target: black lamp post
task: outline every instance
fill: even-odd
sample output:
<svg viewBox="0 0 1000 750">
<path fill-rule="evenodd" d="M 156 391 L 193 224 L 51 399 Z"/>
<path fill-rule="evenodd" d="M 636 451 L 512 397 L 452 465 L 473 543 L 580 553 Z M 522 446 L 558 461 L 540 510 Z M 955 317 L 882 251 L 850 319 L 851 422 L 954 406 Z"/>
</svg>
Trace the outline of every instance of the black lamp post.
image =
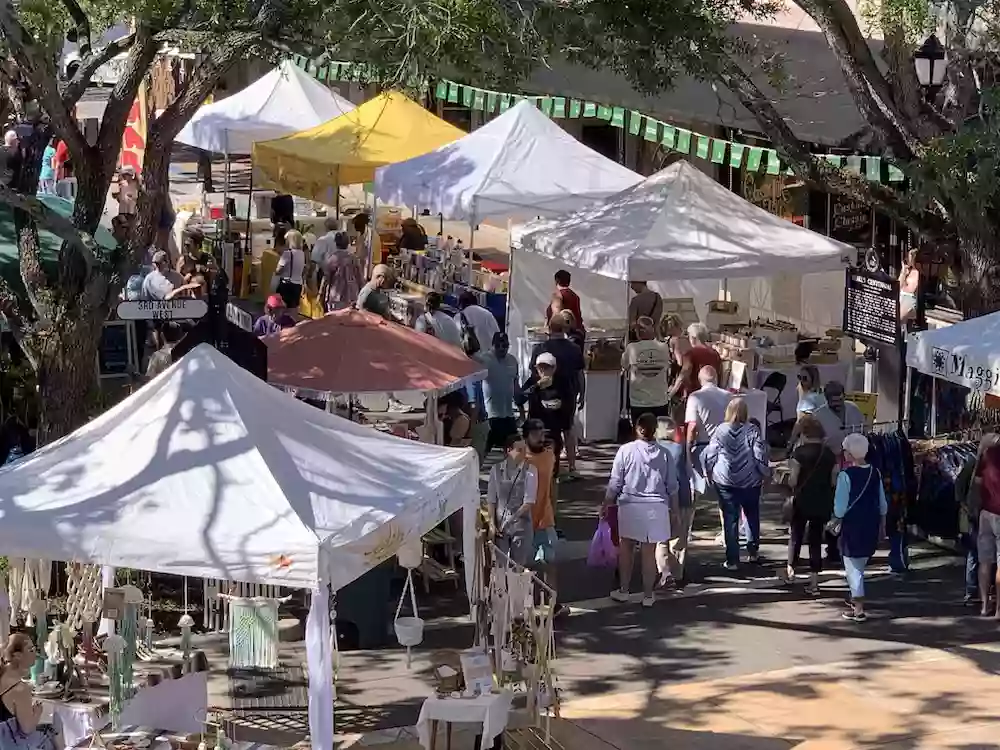
<svg viewBox="0 0 1000 750">
<path fill-rule="evenodd" d="M 944 82 L 947 65 L 947 52 L 935 34 L 931 34 L 914 54 L 914 63 L 916 75 L 920 85 L 924 90 L 927 101 L 932 101 Z"/>
</svg>

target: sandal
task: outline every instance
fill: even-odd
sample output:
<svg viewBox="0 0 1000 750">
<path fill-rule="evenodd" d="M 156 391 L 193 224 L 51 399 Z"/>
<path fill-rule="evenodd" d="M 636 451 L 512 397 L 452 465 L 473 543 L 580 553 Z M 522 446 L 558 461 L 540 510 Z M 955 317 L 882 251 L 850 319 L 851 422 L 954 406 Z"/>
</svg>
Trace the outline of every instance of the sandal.
<svg viewBox="0 0 1000 750">
<path fill-rule="evenodd" d="M 818 597 L 821 593 L 818 585 L 814 585 L 810 583 L 806 585 L 804 590 L 806 594 L 811 596 Z"/>
</svg>

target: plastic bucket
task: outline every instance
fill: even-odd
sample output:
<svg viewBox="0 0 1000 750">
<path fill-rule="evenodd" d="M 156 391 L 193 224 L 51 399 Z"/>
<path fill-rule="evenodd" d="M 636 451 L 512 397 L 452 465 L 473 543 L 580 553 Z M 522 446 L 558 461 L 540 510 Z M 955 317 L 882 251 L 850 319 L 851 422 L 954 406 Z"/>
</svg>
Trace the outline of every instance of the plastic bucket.
<svg viewBox="0 0 1000 750">
<path fill-rule="evenodd" d="M 409 647 L 418 645 L 422 642 L 424 626 L 424 622 L 421 618 L 407 617 L 399 617 L 394 622 L 394 628 L 398 641 L 402 646 Z"/>
</svg>

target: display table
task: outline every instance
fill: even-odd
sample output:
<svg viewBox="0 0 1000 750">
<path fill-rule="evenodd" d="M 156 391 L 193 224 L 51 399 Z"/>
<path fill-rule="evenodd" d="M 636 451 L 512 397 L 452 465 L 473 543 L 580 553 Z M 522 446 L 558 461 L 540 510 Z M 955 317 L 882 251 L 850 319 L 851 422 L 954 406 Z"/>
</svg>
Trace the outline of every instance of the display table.
<svg viewBox="0 0 1000 750">
<path fill-rule="evenodd" d="M 756 389 L 760 389 L 768 376 L 774 372 L 780 372 L 786 375 L 787 381 L 784 389 L 781 394 L 780 399 L 785 420 L 795 419 L 798 400 L 797 387 L 797 377 L 802 365 L 790 365 L 785 367 L 775 368 L 761 367 L 756 370 L 751 381 Z M 836 381 L 845 384 L 848 371 L 848 364 L 844 362 L 839 362 L 835 364 L 824 364 L 816 365 L 822 384 L 832 381 Z"/>
<path fill-rule="evenodd" d="M 172 670 L 164 669 L 162 681 L 152 686 L 146 685 L 146 676 L 150 670 L 148 665 L 136 661 L 136 684 L 140 686 L 135 695 L 122 706 L 121 725 L 135 725 L 154 726 L 185 733 L 200 731 L 207 707 L 207 671 L 191 673 L 171 679 Z M 85 702 L 73 699 L 37 698 L 43 707 L 42 721 L 51 723 L 61 730 L 66 746 L 70 747 L 109 724 L 107 686 L 93 681 L 88 692 L 89 700 Z"/>
<path fill-rule="evenodd" d="M 422 706 L 416 726 L 422 747 L 426 750 L 436 750 L 438 723 L 443 722 L 446 726 L 446 750 L 451 750 L 451 725 L 457 723 L 473 723 L 482 725 L 480 750 L 488 750 L 493 747 L 494 740 L 506 730 L 513 694 L 507 690 L 473 698 L 443 698 L 435 696 L 426 699 Z"/>
</svg>

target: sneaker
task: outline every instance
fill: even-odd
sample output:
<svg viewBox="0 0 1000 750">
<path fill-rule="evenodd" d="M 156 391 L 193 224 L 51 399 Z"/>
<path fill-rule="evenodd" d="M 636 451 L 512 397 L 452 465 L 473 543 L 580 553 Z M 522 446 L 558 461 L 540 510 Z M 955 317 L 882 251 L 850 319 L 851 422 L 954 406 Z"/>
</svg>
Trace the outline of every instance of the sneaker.
<svg viewBox="0 0 1000 750">
<path fill-rule="evenodd" d="M 814 585 L 811 583 L 807 584 L 804 590 L 807 595 L 811 596 L 816 597 L 820 596 L 820 589 L 818 585 Z"/>
<path fill-rule="evenodd" d="M 619 588 L 615 590 L 610 593 L 610 598 L 614 601 L 621 603 L 626 603 L 630 602 L 630 593 Z"/>
<path fill-rule="evenodd" d="M 968 607 L 979 606 L 981 605 L 981 600 L 977 592 L 975 595 L 970 593 L 965 595 L 963 599 L 963 605 Z"/>
<path fill-rule="evenodd" d="M 395 413 L 407 413 L 413 411 L 413 407 L 402 403 L 397 400 L 390 400 L 388 408 L 388 412 Z"/>
<path fill-rule="evenodd" d="M 645 608 L 649 608 L 654 606 L 655 602 L 655 596 L 643 597 L 641 604 Z"/>
<path fill-rule="evenodd" d="M 734 572 L 737 571 L 739 567 L 737 563 L 724 562 L 723 567 L 726 571 Z"/>
<path fill-rule="evenodd" d="M 658 588 L 668 591 L 672 591 L 677 590 L 678 586 L 677 582 L 671 574 L 665 573 L 660 576 L 657 584 Z"/>
<path fill-rule="evenodd" d="M 755 552 L 747 554 L 747 562 L 750 564 L 757 564 L 759 561 L 759 554 Z"/>
<path fill-rule="evenodd" d="M 843 619 L 857 623 L 861 623 L 866 622 L 867 618 L 866 614 L 864 612 L 858 613 L 853 610 L 849 612 L 845 612 L 841 615 Z"/>
</svg>

